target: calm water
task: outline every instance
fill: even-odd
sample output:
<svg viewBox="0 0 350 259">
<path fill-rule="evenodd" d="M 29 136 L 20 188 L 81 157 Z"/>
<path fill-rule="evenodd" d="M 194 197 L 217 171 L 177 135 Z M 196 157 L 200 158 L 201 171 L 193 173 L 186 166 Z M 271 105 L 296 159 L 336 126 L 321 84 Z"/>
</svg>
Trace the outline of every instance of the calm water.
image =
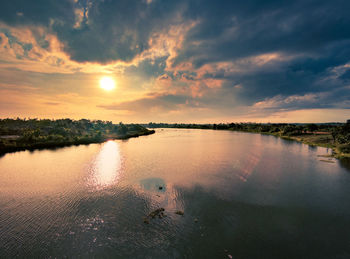
<svg viewBox="0 0 350 259">
<path fill-rule="evenodd" d="M 230 258 L 301 258 L 350 258 L 350 174 L 348 161 L 330 160 L 335 163 L 321 162 L 330 158 L 317 157 L 331 152 L 324 148 L 317 148 L 269 136 L 225 131 L 166 129 L 158 129 L 156 134 L 123 141 L 109 141 L 105 143 L 69 147 L 55 150 L 27 151 L 8 154 L 0 158 L 0 257 L 39 257 L 170 258 Z M 148 225 L 142 219 L 152 211 L 161 207 L 165 208 L 166 218 L 151 220 Z M 174 214 L 178 210 L 184 211 L 184 216 Z"/>
</svg>

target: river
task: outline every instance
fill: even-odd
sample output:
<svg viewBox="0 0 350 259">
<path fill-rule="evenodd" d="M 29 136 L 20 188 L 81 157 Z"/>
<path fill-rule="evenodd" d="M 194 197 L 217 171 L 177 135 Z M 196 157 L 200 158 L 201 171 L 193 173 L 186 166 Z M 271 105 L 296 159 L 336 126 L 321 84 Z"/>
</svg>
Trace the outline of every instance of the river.
<svg viewBox="0 0 350 259">
<path fill-rule="evenodd" d="M 350 179 L 349 162 L 321 156 L 332 152 L 325 148 L 315 147 L 274 137 L 240 132 L 184 129 L 157 129 L 155 134 L 126 140 L 109 141 L 101 144 L 80 145 L 50 150 L 24 151 L 6 154 L 0 158 L 0 258 L 22 257 L 51 258 L 73 257 L 118 258 L 324 258 L 350 258 Z M 157 208 L 164 208 L 166 217 L 149 219 L 149 224 L 144 223 L 144 218 Z M 184 216 L 175 214 L 176 211 L 184 211 Z"/>
</svg>

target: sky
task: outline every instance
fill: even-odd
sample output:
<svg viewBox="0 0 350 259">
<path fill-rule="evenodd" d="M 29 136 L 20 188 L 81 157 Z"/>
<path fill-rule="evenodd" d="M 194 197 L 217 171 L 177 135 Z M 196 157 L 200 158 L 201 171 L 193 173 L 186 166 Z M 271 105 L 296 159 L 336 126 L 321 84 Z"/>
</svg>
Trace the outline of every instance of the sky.
<svg viewBox="0 0 350 259">
<path fill-rule="evenodd" d="M 129 123 L 165 122 L 202 123 L 239 122 L 342 122 L 350 118 L 350 0 L 289 1 L 271 0 L 220 1 L 204 0 L 28 0 L 0 0 L 0 118 L 49 118 L 96 119 Z M 117 87 L 109 92 L 101 88 L 99 82 L 105 76 L 114 80 Z"/>
</svg>

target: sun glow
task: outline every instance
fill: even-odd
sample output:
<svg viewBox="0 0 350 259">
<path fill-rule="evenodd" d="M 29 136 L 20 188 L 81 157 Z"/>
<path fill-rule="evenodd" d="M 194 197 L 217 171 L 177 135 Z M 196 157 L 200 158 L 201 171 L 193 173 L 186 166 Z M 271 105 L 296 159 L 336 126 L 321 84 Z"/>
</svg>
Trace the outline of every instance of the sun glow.
<svg viewBox="0 0 350 259">
<path fill-rule="evenodd" d="M 121 167 L 121 156 L 118 143 L 111 140 L 104 143 L 94 162 L 91 169 L 92 171 L 92 176 L 90 184 L 91 184 L 99 188 L 103 188 L 108 186 L 114 183 L 118 180 Z"/>
<path fill-rule="evenodd" d="M 107 91 L 111 91 L 112 90 L 115 88 L 115 80 L 113 78 L 106 76 L 105 76 L 101 78 L 99 82 L 101 88 Z"/>
</svg>

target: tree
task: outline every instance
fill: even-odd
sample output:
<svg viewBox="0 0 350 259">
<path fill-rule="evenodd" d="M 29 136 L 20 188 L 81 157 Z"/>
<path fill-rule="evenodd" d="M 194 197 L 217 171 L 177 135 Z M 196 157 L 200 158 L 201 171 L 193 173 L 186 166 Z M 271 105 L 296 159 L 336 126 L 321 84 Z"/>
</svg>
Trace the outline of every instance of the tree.
<svg viewBox="0 0 350 259">
<path fill-rule="evenodd" d="M 307 127 L 308 130 L 312 133 L 318 129 L 318 126 L 315 124 L 308 124 Z"/>
<path fill-rule="evenodd" d="M 126 134 L 128 130 L 126 126 L 121 122 L 120 121 L 117 131 L 118 134 L 124 135 Z"/>
</svg>

